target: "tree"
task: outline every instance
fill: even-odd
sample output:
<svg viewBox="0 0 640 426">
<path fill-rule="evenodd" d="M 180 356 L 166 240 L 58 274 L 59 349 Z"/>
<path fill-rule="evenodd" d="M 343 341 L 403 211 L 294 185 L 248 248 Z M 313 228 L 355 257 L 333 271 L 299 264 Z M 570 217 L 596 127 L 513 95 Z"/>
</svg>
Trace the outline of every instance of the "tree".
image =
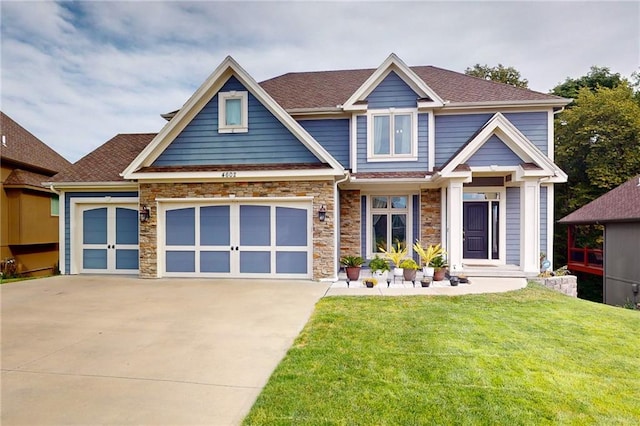
<svg viewBox="0 0 640 426">
<path fill-rule="evenodd" d="M 487 64 L 484 65 L 477 64 L 472 67 L 465 68 L 465 74 L 468 75 L 477 77 L 488 80 L 504 83 L 515 87 L 528 88 L 528 80 L 521 77 L 520 72 L 513 67 L 506 67 L 501 64 L 490 68 Z"/>
<path fill-rule="evenodd" d="M 577 209 L 610 190 L 623 183 L 640 172 L 640 105 L 636 100 L 637 95 L 626 79 L 620 79 L 613 89 L 590 81 L 594 88 L 587 84 L 580 88 L 571 107 L 559 114 L 555 122 L 555 161 L 569 176 L 567 184 L 558 186 L 556 193 L 556 220 Z M 566 251 L 561 248 L 566 247 L 565 230 L 562 226 L 556 232 L 556 245 L 559 250 L 555 255 L 561 265 Z M 589 81 L 583 77 L 575 81 Z"/>
<path fill-rule="evenodd" d="M 587 88 L 593 92 L 602 87 L 613 89 L 622 83 L 625 79 L 621 77 L 619 73 L 612 74 L 608 67 L 604 67 L 592 66 L 587 74 L 581 77 L 574 79 L 567 77 L 564 82 L 554 87 L 551 93 L 558 96 L 575 99 L 582 88 Z M 573 103 L 568 106 L 573 106 Z"/>
</svg>

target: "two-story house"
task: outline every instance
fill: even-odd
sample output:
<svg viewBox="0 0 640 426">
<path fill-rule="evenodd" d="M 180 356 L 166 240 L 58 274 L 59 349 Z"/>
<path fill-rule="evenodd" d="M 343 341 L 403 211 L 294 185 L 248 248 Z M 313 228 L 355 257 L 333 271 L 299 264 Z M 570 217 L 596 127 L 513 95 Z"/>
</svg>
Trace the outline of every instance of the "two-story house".
<svg viewBox="0 0 640 426">
<path fill-rule="evenodd" d="M 1 135 L 0 152 L 0 272 L 35 276 L 52 274 L 55 270 L 58 262 L 58 208 L 59 202 L 58 195 L 49 188 L 42 187 L 42 183 L 70 165 L 68 161 L 4 113 L 0 111 L 0 131 Z"/>
<path fill-rule="evenodd" d="M 554 184 L 566 182 L 566 174 L 553 163 L 553 116 L 570 100 L 459 74 L 431 66 L 408 67 L 393 53 L 376 69 L 291 73 L 258 83 L 234 60 L 228 56 L 178 111 L 163 115 L 168 121 L 158 134 L 120 134 L 53 179 L 53 186 L 63 194 L 61 206 L 61 265 L 64 273 L 138 273 L 142 277 L 240 277 L 336 279 L 340 257 L 349 253 L 369 258 L 398 241 L 410 247 L 415 240 L 444 244 L 450 265 L 511 265 L 526 273 L 538 273 L 540 252 L 552 253 Z"/>
</svg>

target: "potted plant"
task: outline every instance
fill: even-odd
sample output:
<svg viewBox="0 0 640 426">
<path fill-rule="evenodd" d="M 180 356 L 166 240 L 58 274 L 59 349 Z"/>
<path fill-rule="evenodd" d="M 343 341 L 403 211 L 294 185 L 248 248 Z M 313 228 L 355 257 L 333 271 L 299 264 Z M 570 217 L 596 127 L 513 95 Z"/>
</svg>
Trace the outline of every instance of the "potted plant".
<svg viewBox="0 0 640 426">
<path fill-rule="evenodd" d="M 343 266 L 345 266 L 347 278 L 351 281 L 357 281 L 359 277 L 360 273 L 361 266 L 364 262 L 363 258 L 359 256 L 344 256 L 340 261 Z"/>
<path fill-rule="evenodd" d="M 363 283 L 367 288 L 371 288 L 377 285 L 377 279 L 375 278 L 365 278 L 363 279 Z"/>
<path fill-rule="evenodd" d="M 438 256 L 444 255 L 445 253 L 440 244 L 434 245 L 430 245 L 425 249 L 418 239 L 413 246 L 414 251 L 417 253 L 420 258 L 421 262 L 421 266 L 423 266 L 423 272 L 425 276 L 429 277 L 433 277 L 434 273 L 434 268 L 430 266 L 431 260 Z"/>
<path fill-rule="evenodd" d="M 400 267 L 402 267 L 404 280 L 409 281 L 415 281 L 416 277 L 416 272 L 418 268 L 418 264 L 412 259 L 406 259 L 401 262 Z"/>
<path fill-rule="evenodd" d="M 442 254 L 433 258 L 429 264 L 429 266 L 434 268 L 434 274 L 433 281 L 440 281 L 444 280 L 445 276 L 445 270 L 447 266 L 446 260 Z"/>
<path fill-rule="evenodd" d="M 427 276 L 425 276 L 420 280 L 422 288 L 423 287 L 429 287 L 431 282 L 432 278 Z"/>
<path fill-rule="evenodd" d="M 388 251 L 381 247 L 379 249 L 385 256 L 388 259 L 395 265 L 394 273 L 395 276 L 402 276 L 403 274 L 402 270 L 400 265 L 403 259 L 407 256 L 408 250 L 404 243 L 398 241 L 395 246 L 392 245 L 390 250 Z"/>
<path fill-rule="evenodd" d="M 381 258 L 377 254 L 369 263 L 369 267 L 372 272 L 372 274 L 376 279 L 386 280 L 388 271 L 390 270 L 390 266 L 386 260 Z"/>
</svg>

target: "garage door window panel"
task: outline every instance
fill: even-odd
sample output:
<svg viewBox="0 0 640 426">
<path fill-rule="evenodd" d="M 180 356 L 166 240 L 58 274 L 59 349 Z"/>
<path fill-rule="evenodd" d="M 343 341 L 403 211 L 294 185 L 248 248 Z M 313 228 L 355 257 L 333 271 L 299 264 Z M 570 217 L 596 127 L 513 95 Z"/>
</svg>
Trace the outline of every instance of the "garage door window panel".
<svg viewBox="0 0 640 426">
<path fill-rule="evenodd" d="M 210 206 L 200 208 L 200 244 L 204 246 L 226 246 L 230 245 L 230 206 Z"/>
<path fill-rule="evenodd" d="M 166 251 L 166 264 L 167 272 L 195 272 L 195 251 Z"/>
<path fill-rule="evenodd" d="M 227 251 L 202 251 L 200 254 L 200 272 L 207 273 L 230 273 L 230 253 Z"/>
<path fill-rule="evenodd" d="M 276 254 L 276 273 L 307 274 L 307 252 L 296 252 L 278 251 Z"/>
<path fill-rule="evenodd" d="M 240 205 L 240 245 L 245 246 L 271 246 L 271 210 L 270 206 Z"/>
<path fill-rule="evenodd" d="M 303 209 L 282 207 L 276 207 L 276 246 L 307 246 L 307 233 L 299 230 L 307 230 L 307 210 Z"/>
<path fill-rule="evenodd" d="M 107 208 L 95 208 L 97 209 L 87 210 L 83 212 L 83 244 L 107 244 Z"/>
<path fill-rule="evenodd" d="M 187 208 L 182 209 L 170 210 L 166 212 L 166 220 L 167 224 L 166 229 L 166 245 L 195 245 L 195 208 Z"/>
<path fill-rule="evenodd" d="M 270 273 L 271 253 L 263 251 L 240 251 L 240 273 Z"/>
</svg>

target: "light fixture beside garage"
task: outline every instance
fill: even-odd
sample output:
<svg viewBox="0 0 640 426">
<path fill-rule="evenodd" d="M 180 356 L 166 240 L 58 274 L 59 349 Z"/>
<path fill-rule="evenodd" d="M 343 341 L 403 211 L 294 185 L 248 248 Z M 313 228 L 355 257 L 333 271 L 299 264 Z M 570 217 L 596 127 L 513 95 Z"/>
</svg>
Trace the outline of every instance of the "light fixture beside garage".
<svg viewBox="0 0 640 426">
<path fill-rule="evenodd" d="M 320 222 L 324 222 L 326 219 L 326 212 L 327 214 L 326 206 L 323 204 L 318 211 L 318 218 Z"/>
<path fill-rule="evenodd" d="M 149 207 L 145 205 L 146 206 L 141 206 L 139 213 L 140 222 L 142 223 L 148 221 L 150 217 L 150 211 Z"/>
</svg>

